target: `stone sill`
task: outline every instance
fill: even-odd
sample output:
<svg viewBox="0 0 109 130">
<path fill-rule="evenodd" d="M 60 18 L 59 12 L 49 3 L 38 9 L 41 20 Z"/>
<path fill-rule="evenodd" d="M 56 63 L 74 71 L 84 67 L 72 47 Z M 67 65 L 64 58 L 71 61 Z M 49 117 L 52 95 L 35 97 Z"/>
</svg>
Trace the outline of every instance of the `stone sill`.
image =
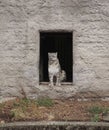
<svg viewBox="0 0 109 130">
<path fill-rule="evenodd" d="M 61 85 L 73 85 L 73 83 L 71 82 L 62 82 Z M 49 83 L 47 82 L 40 82 L 39 85 L 49 85 Z"/>
</svg>

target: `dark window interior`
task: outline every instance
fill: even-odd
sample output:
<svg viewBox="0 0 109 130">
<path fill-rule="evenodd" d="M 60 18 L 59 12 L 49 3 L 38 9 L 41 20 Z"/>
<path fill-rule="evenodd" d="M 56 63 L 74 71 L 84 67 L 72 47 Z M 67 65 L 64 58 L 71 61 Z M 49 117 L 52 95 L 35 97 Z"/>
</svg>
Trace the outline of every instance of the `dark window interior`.
<svg viewBox="0 0 109 130">
<path fill-rule="evenodd" d="M 73 74 L 72 64 L 73 60 L 72 55 L 73 51 L 72 50 L 72 33 L 67 33 L 63 32 L 65 33 L 55 32 L 40 32 L 40 67 L 39 65 L 40 73 L 40 82 L 47 82 L 49 81 L 48 74 L 48 52 L 58 52 L 58 56 L 60 64 L 62 69 L 66 71 L 66 77 L 67 77 L 65 82 L 72 82 L 73 77 L 72 72 Z"/>
</svg>

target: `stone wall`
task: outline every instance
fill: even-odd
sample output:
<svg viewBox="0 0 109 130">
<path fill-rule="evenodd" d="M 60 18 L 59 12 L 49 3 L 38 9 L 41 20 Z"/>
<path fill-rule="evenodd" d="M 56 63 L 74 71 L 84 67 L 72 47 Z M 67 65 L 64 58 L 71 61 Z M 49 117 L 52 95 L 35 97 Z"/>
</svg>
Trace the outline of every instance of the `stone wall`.
<svg viewBox="0 0 109 130">
<path fill-rule="evenodd" d="M 30 97 L 34 98 L 40 96 L 49 96 L 55 98 L 72 97 L 76 93 L 86 92 L 91 92 L 98 96 L 98 92 L 102 97 L 108 97 L 109 89 L 109 0 L 0 0 L 0 98 L 9 97 L 22 96 L 22 90 Z M 48 31 L 73 31 L 73 56 L 74 60 L 73 69 L 73 85 L 58 87 L 50 88 L 46 85 L 39 85 L 39 46 L 40 42 L 39 33 L 41 30 Z"/>
<path fill-rule="evenodd" d="M 21 122 L 17 123 L 19 122 L 15 122 L 13 123 L 8 123 L 0 125 L 0 130 L 109 130 L 109 124 L 107 123 L 99 122 L 101 123 L 87 122 Z"/>
</svg>

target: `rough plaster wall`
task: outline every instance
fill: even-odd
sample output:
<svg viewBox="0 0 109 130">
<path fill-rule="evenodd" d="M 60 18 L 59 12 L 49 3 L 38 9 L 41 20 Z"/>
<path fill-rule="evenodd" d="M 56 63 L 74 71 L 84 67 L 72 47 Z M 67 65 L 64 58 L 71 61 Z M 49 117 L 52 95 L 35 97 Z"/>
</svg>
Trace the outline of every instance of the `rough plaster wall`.
<svg viewBox="0 0 109 130">
<path fill-rule="evenodd" d="M 0 0 L 0 97 L 21 96 L 22 91 L 21 88 L 23 87 L 28 96 L 36 97 L 41 95 L 44 96 L 48 95 L 54 98 L 63 97 L 71 97 L 75 92 L 79 93 L 80 92 L 94 91 L 95 93 L 103 90 L 103 93 L 101 95 L 108 96 L 109 90 L 109 0 Z M 74 85 L 68 86 L 56 87 L 52 89 L 47 86 L 38 86 L 39 76 L 39 30 L 67 30 L 74 31 L 73 39 L 74 43 L 73 45 L 74 61 Z"/>
</svg>

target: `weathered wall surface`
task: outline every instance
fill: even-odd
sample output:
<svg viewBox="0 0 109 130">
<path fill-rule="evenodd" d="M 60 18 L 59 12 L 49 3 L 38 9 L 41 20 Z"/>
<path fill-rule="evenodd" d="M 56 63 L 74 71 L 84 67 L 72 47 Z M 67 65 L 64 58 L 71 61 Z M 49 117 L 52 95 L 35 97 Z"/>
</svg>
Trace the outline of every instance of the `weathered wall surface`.
<svg viewBox="0 0 109 130">
<path fill-rule="evenodd" d="M 18 96 L 22 95 L 22 87 L 28 96 L 35 97 L 42 95 L 48 95 L 54 98 L 65 97 L 70 97 L 76 92 L 83 92 L 92 91 L 95 93 L 103 91 L 102 96 L 108 95 L 109 91 L 109 0 L 0 0 L 0 97 L 7 97 Z M 47 86 L 39 86 L 39 30 L 67 30 L 74 31 L 73 40 L 74 74 L 74 85 L 70 86 L 66 86 L 51 88 Z"/>
</svg>

